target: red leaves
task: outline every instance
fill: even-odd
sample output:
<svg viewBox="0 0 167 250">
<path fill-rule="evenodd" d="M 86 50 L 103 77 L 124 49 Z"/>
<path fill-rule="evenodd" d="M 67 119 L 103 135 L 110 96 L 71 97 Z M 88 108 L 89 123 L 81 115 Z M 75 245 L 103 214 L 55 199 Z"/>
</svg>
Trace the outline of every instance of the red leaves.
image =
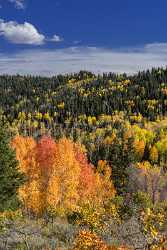
<svg viewBox="0 0 167 250">
<path fill-rule="evenodd" d="M 83 151 L 83 150 L 80 145 L 75 145 L 75 154 L 76 158 L 79 163 L 81 171 L 80 173 L 79 182 L 79 194 L 81 199 L 87 199 L 92 193 L 95 187 L 95 181 L 94 166 L 88 162 L 86 155 Z"/>
<path fill-rule="evenodd" d="M 55 154 L 56 148 L 56 144 L 54 140 L 51 137 L 47 136 L 43 136 L 39 141 L 37 144 L 36 150 L 36 154 L 37 160 L 39 163 L 41 167 L 49 169 L 50 168 L 53 166 Z"/>
<path fill-rule="evenodd" d="M 26 208 L 35 214 L 42 215 L 42 213 L 51 211 L 57 213 L 64 214 L 75 210 L 84 204 L 88 202 L 101 204 L 104 198 L 114 195 L 115 191 L 112 184 L 109 179 L 107 173 L 103 176 L 96 171 L 93 165 L 89 163 L 84 149 L 82 145 L 76 144 L 67 138 L 63 138 L 56 142 L 50 136 L 44 136 L 37 142 L 32 138 L 28 137 L 16 136 L 13 141 L 12 144 L 16 151 L 17 157 L 20 163 L 20 167 L 28 177 L 28 181 L 20 190 L 20 196 Z"/>
</svg>

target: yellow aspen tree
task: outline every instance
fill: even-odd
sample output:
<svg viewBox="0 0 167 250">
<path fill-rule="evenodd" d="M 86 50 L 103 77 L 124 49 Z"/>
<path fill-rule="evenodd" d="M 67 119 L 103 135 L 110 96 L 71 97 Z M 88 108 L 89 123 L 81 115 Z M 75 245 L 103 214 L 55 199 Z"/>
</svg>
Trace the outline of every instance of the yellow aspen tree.
<svg viewBox="0 0 167 250">
<path fill-rule="evenodd" d="M 156 147 L 154 146 L 152 146 L 150 152 L 150 156 L 149 157 L 152 162 L 156 163 L 158 160 L 158 151 Z"/>
<path fill-rule="evenodd" d="M 50 182 L 53 182 L 53 178 L 57 180 L 58 180 L 59 192 L 59 198 L 57 204 L 56 209 L 58 213 L 63 214 L 67 211 L 74 211 L 77 207 L 77 202 L 79 198 L 77 190 L 78 188 L 79 183 L 80 167 L 75 157 L 74 147 L 74 143 L 68 139 L 64 138 L 60 139 L 62 140 L 58 140 L 55 160 L 54 167 L 51 178 L 50 177 Z M 49 202 L 50 200 L 50 205 L 54 204 L 55 200 L 56 199 L 52 199 L 48 198 Z M 48 195 L 51 196 L 50 192 Z"/>
<path fill-rule="evenodd" d="M 136 155 L 139 161 L 140 160 L 143 158 L 145 148 L 145 144 L 144 140 L 135 140 L 134 143 L 134 147 Z"/>
</svg>

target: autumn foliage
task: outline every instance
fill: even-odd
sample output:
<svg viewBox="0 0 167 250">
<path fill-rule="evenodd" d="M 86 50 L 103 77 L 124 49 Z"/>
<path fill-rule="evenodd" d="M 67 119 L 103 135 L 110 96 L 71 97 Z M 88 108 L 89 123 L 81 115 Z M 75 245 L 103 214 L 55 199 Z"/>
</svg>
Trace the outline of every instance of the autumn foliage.
<svg viewBox="0 0 167 250">
<path fill-rule="evenodd" d="M 50 136 L 44 136 L 38 141 L 36 141 L 32 138 L 28 137 L 16 136 L 12 142 L 12 146 L 16 149 L 16 155 L 19 162 L 20 169 L 27 177 L 27 181 L 20 189 L 19 194 L 26 211 L 35 215 L 54 214 L 64 215 L 74 211 L 78 211 L 81 206 L 88 203 L 98 205 L 104 203 L 105 199 L 111 198 L 116 194 L 111 179 L 111 173 L 110 168 L 101 162 L 103 166 L 103 171 L 99 172 L 95 169 L 93 165 L 88 162 L 85 150 L 81 145 L 77 144 L 66 138 L 63 138 L 56 142 Z"/>
<path fill-rule="evenodd" d="M 109 246 L 98 236 L 96 234 L 89 231 L 88 231 L 82 230 L 84 231 L 80 231 L 75 240 L 74 245 L 72 249 L 73 250 L 129 250 L 131 249 L 127 248 L 124 246 L 121 247 Z"/>
<path fill-rule="evenodd" d="M 90 249 L 99 250 L 109 250 L 110 248 L 95 234 L 88 231 L 81 231 L 78 235 L 75 241 L 74 246 L 72 249 L 73 250 L 92 250 Z"/>
</svg>

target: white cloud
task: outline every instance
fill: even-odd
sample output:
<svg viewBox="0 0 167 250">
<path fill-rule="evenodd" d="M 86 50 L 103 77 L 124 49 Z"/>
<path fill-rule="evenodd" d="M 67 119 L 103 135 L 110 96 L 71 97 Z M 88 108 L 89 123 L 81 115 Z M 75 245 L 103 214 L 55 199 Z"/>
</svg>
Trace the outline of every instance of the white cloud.
<svg viewBox="0 0 167 250">
<path fill-rule="evenodd" d="M 8 0 L 9 2 L 14 3 L 16 8 L 20 9 L 24 9 L 25 5 L 24 4 L 24 0 Z"/>
<path fill-rule="evenodd" d="M 158 53 L 166 53 L 167 51 L 167 43 L 161 43 L 155 42 L 157 43 L 153 43 L 145 45 L 145 49 L 147 52 Z"/>
<path fill-rule="evenodd" d="M 31 24 L 27 22 L 26 22 L 23 24 L 18 24 L 18 23 L 13 21 L 5 22 L 4 20 L 0 19 L 0 36 L 3 36 L 9 41 L 16 44 L 23 44 L 36 45 L 40 45 L 44 43 L 45 37 L 45 36 L 39 33 L 35 27 Z"/>
<path fill-rule="evenodd" d="M 59 36 L 55 34 L 50 40 L 49 38 L 49 41 L 56 42 L 60 42 L 64 40 L 64 39 Z"/>
<path fill-rule="evenodd" d="M 38 75 L 49 76 L 61 73 L 77 72 L 80 70 L 89 70 L 96 73 L 109 72 L 124 73 L 122 72 L 131 73 L 135 73 L 142 70 L 154 67 L 167 66 L 167 53 L 162 53 L 167 50 L 167 45 L 161 44 L 155 45 L 157 44 L 148 44 L 140 48 L 135 48 L 123 49 L 116 50 L 92 47 L 73 47 L 61 49 L 49 50 L 36 49 L 32 50 L 23 51 L 19 53 L 7 55 L 3 54 L 0 55 L 0 74 L 18 74 L 29 74 Z"/>
</svg>

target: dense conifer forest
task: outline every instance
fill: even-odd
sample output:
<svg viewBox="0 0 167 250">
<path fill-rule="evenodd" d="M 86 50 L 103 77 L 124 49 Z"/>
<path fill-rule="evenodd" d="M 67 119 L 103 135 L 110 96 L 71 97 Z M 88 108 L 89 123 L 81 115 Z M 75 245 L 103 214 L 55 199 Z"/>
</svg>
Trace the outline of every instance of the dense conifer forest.
<svg viewBox="0 0 167 250">
<path fill-rule="evenodd" d="M 57 249 L 83 250 L 150 249 L 167 249 L 167 68 L 155 68 L 132 75 L 110 73 L 98 75 L 83 70 L 78 73 L 51 77 L 24 76 L 18 75 L 13 76 L 5 75 L 0 76 L 0 210 L 0 249 Z M 11 234 L 15 235 L 13 240 Z"/>
</svg>

